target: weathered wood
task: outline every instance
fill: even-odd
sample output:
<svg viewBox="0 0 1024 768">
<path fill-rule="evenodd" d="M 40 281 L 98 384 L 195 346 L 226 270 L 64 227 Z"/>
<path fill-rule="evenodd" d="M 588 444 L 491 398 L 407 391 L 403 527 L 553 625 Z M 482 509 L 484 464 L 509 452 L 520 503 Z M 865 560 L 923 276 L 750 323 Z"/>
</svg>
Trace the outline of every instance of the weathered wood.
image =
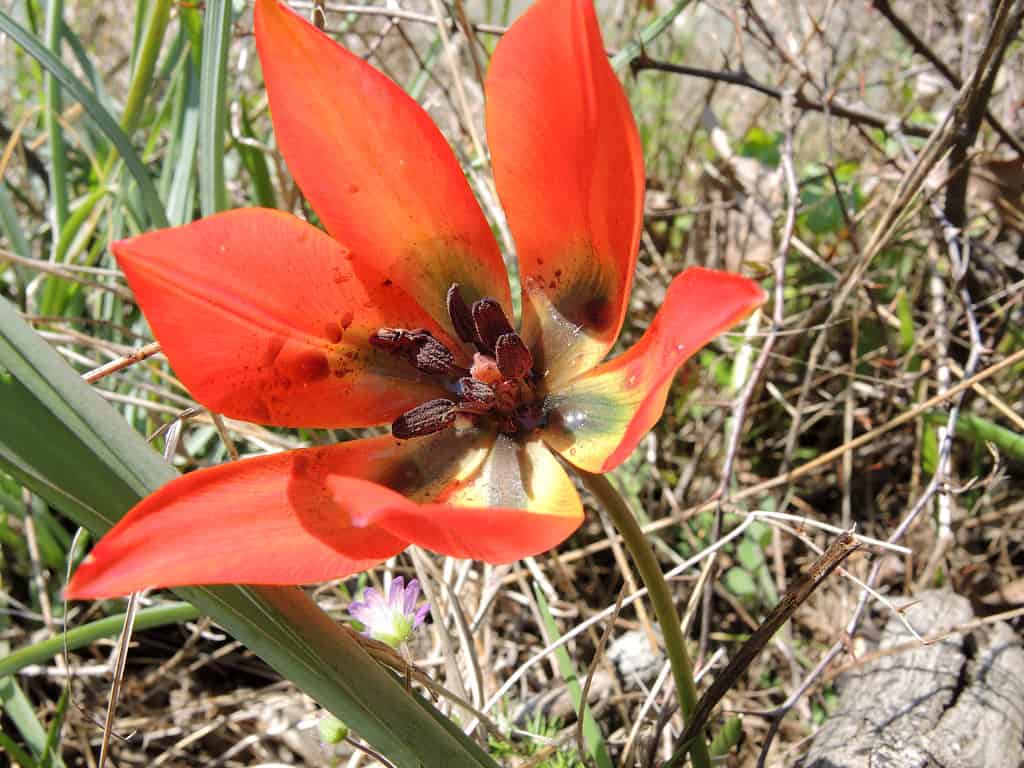
<svg viewBox="0 0 1024 768">
<path fill-rule="evenodd" d="M 895 649 L 841 676 L 839 707 L 816 734 L 803 764 L 808 768 L 1018 768 L 1024 760 L 1024 650 L 1019 637 L 1004 623 L 987 624 L 966 635 L 954 635 L 930 645 L 915 644 L 911 635 L 896 617 L 891 617 L 884 631 L 878 650 Z M 905 616 L 919 634 L 934 637 L 974 618 L 968 600 L 952 593 L 935 591 L 918 595 L 919 603 L 907 609 Z"/>
</svg>

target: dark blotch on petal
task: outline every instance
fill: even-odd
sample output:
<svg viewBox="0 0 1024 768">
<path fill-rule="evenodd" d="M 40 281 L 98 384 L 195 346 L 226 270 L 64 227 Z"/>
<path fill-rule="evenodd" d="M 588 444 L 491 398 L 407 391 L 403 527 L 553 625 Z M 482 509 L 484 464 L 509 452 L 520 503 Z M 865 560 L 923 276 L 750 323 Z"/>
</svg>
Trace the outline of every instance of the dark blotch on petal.
<svg viewBox="0 0 1024 768">
<path fill-rule="evenodd" d="M 283 336 L 274 336 L 268 338 L 262 361 L 263 365 L 270 366 L 274 364 L 284 347 L 286 340 Z"/>
<path fill-rule="evenodd" d="M 453 283 L 449 289 L 446 297 L 447 309 L 454 329 L 459 338 L 465 343 L 471 344 L 475 343 L 476 331 L 472 313 L 461 294 L 459 283 Z"/>
<path fill-rule="evenodd" d="M 606 330 L 613 320 L 611 304 L 607 299 L 601 298 L 594 298 L 586 303 L 583 308 L 583 320 L 585 328 L 598 332 Z"/>
<path fill-rule="evenodd" d="M 337 323 L 330 322 L 325 324 L 324 331 L 324 337 L 333 344 L 335 344 L 341 341 L 343 334 L 343 328 Z"/>
<path fill-rule="evenodd" d="M 403 414 L 392 423 L 392 434 L 398 439 L 406 439 L 428 435 L 442 430 L 450 426 L 456 418 L 455 405 L 453 401 L 445 399 L 435 399 L 421 404 Z"/>
<path fill-rule="evenodd" d="M 317 381 L 326 378 L 330 372 L 329 364 L 326 356 L 323 352 L 309 351 L 298 356 L 295 360 L 292 374 L 301 381 L 310 382 Z"/>
<path fill-rule="evenodd" d="M 515 333 L 508 333 L 499 337 L 495 345 L 495 355 L 498 367 L 502 375 L 508 378 L 524 378 L 533 370 L 533 360 L 532 355 L 519 335 Z"/>
<path fill-rule="evenodd" d="M 479 340 L 486 351 L 494 351 L 497 340 L 502 336 L 514 332 L 500 304 L 495 299 L 485 298 L 473 303 L 472 314 Z"/>
</svg>

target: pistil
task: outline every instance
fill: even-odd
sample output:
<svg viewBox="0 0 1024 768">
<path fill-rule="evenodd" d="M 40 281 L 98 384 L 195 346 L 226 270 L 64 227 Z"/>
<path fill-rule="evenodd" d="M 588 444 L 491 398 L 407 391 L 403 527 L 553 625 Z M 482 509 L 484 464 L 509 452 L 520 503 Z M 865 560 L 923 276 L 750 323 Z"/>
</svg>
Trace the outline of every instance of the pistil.
<svg viewBox="0 0 1024 768">
<path fill-rule="evenodd" d="M 446 386 L 451 387 L 451 378 L 456 377 L 455 399 L 439 398 L 423 403 L 404 413 L 392 423 L 392 433 L 396 438 L 405 439 L 432 434 L 456 424 L 471 424 L 483 419 L 489 419 L 499 431 L 509 435 L 529 432 L 543 425 L 546 419 L 542 399 L 536 391 L 537 377 L 532 354 L 520 336 L 513 329 L 499 302 L 491 298 L 480 299 L 470 307 L 465 301 L 457 284 L 453 284 L 447 292 L 446 303 L 452 326 L 460 340 L 475 349 L 469 371 L 457 365 L 455 354 L 425 329 L 381 328 L 370 337 L 371 345 L 405 359 L 424 374 L 447 377 Z"/>
</svg>

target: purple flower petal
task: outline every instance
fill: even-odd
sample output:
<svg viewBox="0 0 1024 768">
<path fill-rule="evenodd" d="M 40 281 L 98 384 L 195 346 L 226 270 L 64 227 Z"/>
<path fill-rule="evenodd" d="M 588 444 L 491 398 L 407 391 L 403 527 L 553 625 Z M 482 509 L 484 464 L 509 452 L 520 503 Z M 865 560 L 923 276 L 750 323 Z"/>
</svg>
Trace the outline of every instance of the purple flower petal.
<svg viewBox="0 0 1024 768">
<path fill-rule="evenodd" d="M 402 597 L 405 586 L 403 577 L 397 576 L 391 582 L 388 591 L 388 604 L 392 607 L 401 610 L 402 602 Z"/>
<path fill-rule="evenodd" d="M 409 615 L 415 610 L 417 601 L 420 594 L 420 585 L 417 579 L 413 578 L 405 589 L 404 598 L 404 612 Z"/>
<path fill-rule="evenodd" d="M 429 611 L 429 604 L 425 603 L 417 608 L 416 603 L 420 593 L 420 584 L 414 577 L 406 585 L 405 578 L 385 576 L 383 592 L 371 587 L 364 588 L 363 601 L 353 601 L 348 608 L 349 616 L 364 626 L 363 634 L 396 648 L 406 641 L 414 630 L 423 623 Z"/>
<path fill-rule="evenodd" d="M 370 608 L 367 604 L 352 602 L 348 608 L 348 614 L 353 618 L 365 625 L 371 612 Z"/>
</svg>

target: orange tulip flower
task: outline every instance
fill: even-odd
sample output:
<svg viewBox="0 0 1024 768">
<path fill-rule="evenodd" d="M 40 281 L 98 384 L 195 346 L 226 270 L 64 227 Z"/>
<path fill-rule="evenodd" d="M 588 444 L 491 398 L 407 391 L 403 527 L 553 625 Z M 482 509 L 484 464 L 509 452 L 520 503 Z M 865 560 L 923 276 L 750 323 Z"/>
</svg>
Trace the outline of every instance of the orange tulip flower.
<svg viewBox="0 0 1024 768">
<path fill-rule="evenodd" d="M 367 569 L 414 543 L 440 553 L 500 563 L 539 553 L 563 541 L 583 520 L 581 501 L 559 458 L 588 472 L 605 472 L 620 464 L 661 416 L 674 373 L 697 350 L 764 301 L 759 285 L 740 276 L 696 267 L 673 280 L 658 313 L 638 344 L 603 363 L 623 324 L 637 255 L 643 215 L 644 173 L 640 141 L 627 99 L 607 60 L 591 0 L 540 0 L 507 31 L 493 55 L 486 81 L 487 129 L 496 186 L 516 245 L 522 294 L 522 327 L 512 327 L 510 284 L 499 247 L 447 141 L 422 108 L 393 82 L 275 0 L 256 0 L 256 35 L 276 136 L 288 166 L 328 233 L 284 212 L 247 208 L 117 242 L 111 247 L 176 374 L 201 404 L 233 418 L 286 427 L 361 427 L 391 423 L 391 434 L 241 460 L 181 476 L 140 502 L 96 547 L 69 585 L 70 598 L 113 596 L 145 587 L 211 583 L 295 584 L 322 581 Z"/>
</svg>

